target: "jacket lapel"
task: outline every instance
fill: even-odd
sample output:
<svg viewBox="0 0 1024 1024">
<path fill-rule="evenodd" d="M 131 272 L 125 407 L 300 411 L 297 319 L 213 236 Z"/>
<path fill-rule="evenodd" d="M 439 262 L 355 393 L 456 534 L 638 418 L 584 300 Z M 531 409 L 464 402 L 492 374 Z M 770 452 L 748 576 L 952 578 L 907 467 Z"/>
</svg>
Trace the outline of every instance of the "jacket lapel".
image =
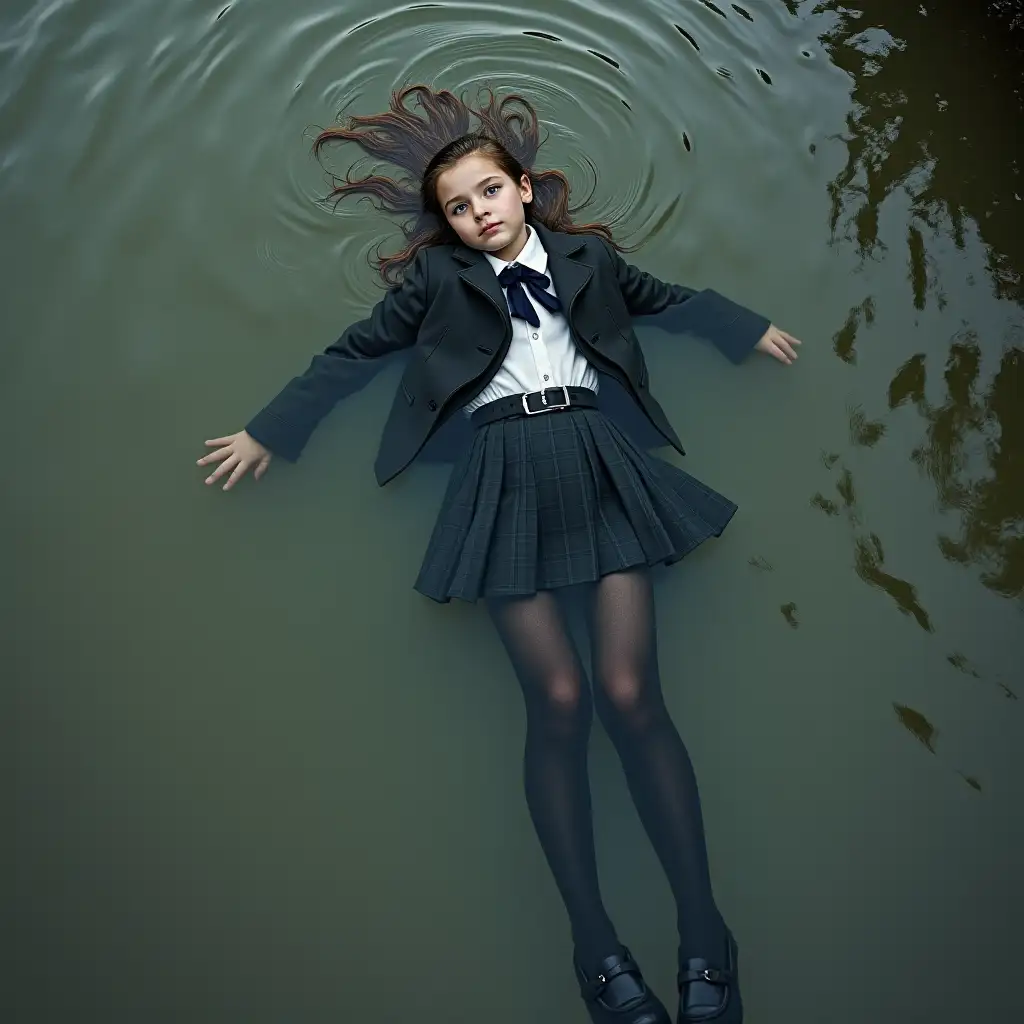
<svg viewBox="0 0 1024 1024">
<path fill-rule="evenodd" d="M 454 258 L 466 266 L 458 272 L 460 278 L 468 285 L 489 299 L 503 318 L 507 333 L 511 335 L 511 320 L 506 300 L 494 271 L 481 252 L 464 246 L 458 246 L 453 253 Z"/>
<path fill-rule="evenodd" d="M 541 225 L 531 225 L 537 232 L 548 255 L 548 267 L 565 315 L 571 321 L 570 314 L 573 302 L 592 277 L 594 268 L 571 257 L 585 247 L 585 237 L 553 232 Z M 492 268 L 482 253 L 465 246 L 458 246 L 453 254 L 456 259 L 467 266 L 458 275 L 469 285 L 492 301 L 502 315 L 507 328 L 511 331 L 511 323 L 506 300 Z"/>
</svg>

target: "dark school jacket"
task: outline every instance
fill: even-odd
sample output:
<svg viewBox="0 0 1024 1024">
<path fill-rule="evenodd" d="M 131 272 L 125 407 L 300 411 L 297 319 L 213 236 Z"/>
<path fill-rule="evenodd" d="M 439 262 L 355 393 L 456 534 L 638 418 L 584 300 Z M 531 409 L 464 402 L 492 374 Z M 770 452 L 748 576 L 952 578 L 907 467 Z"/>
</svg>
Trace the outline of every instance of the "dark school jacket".
<svg viewBox="0 0 1024 1024">
<path fill-rule="evenodd" d="M 366 319 L 353 324 L 256 415 L 244 429 L 266 448 L 292 462 L 297 459 L 319 421 L 366 376 L 367 362 L 401 349 L 412 349 L 385 425 L 375 463 L 376 480 L 382 486 L 406 468 L 443 424 L 483 389 L 504 360 L 513 333 L 508 307 L 497 278 L 482 252 L 460 245 L 442 245 L 421 250 L 406 271 L 402 283 L 388 291 Z M 534 224 L 549 257 L 548 270 L 577 345 L 596 369 L 617 381 L 635 401 L 658 434 L 684 455 L 682 444 L 656 399 L 650 394 L 647 367 L 630 318 L 659 312 L 678 305 L 674 328 L 708 339 L 736 364 L 742 360 L 769 327 L 769 320 L 709 289 L 698 292 L 662 281 L 628 264 L 599 236 L 555 232 Z"/>
</svg>

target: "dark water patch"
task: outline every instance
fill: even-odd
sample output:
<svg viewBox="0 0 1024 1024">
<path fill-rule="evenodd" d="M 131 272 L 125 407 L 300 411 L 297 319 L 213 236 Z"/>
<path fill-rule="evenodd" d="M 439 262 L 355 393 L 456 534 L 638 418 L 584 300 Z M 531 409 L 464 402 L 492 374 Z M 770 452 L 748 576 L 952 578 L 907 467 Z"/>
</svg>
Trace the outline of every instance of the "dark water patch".
<svg viewBox="0 0 1024 1024">
<path fill-rule="evenodd" d="M 768 73 L 763 70 L 759 68 L 755 68 L 756 72 L 761 79 L 768 85 L 772 85 L 772 80 Z"/>
<path fill-rule="evenodd" d="M 837 516 L 839 513 L 839 509 L 836 503 L 825 497 L 818 491 L 810 500 L 810 504 L 814 507 L 818 508 L 830 516 Z"/>
<path fill-rule="evenodd" d="M 679 25 L 675 24 L 676 29 L 693 47 L 699 53 L 700 48 L 693 36 L 686 30 Z"/>
<path fill-rule="evenodd" d="M 926 379 L 925 353 L 917 353 L 900 366 L 888 387 L 888 404 L 890 409 L 896 409 L 909 400 L 919 407 L 924 403 Z"/>
<path fill-rule="evenodd" d="M 348 31 L 349 35 L 358 31 L 363 28 L 372 24 L 379 19 L 375 17 L 366 20 L 358 24 Z"/>
<path fill-rule="evenodd" d="M 872 533 L 866 538 L 858 538 L 855 543 L 855 570 L 859 578 L 871 586 L 883 590 L 893 599 L 902 614 L 912 617 L 922 629 L 928 632 L 935 632 L 930 617 L 917 598 L 916 588 L 908 582 L 885 572 L 883 568 L 885 557 L 881 542 L 877 535 Z"/>
<path fill-rule="evenodd" d="M 964 13 L 944 12 L 941 32 L 934 18 L 922 17 L 915 5 L 867 4 L 871 38 L 866 40 L 864 10 L 825 0 L 836 20 L 820 40 L 835 65 L 850 74 L 853 87 L 846 165 L 831 182 L 833 234 L 852 242 L 863 261 L 885 250 L 879 234 L 879 212 L 889 196 L 905 188 L 909 181 L 922 183 L 911 190 L 913 220 L 934 230 L 935 237 L 963 238 L 971 222 L 987 249 L 986 262 L 998 296 L 1024 301 L 1024 235 L 1009 216 L 992 216 L 995 207 L 1012 208 L 1020 191 L 1019 168 L 1008 124 L 1018 123 L 1024 108 L 1024 63 L 1020 39 L 970 22 L 990 5 L 964 4 Z M 906 235 L 915 308 L 923 309 L 928 288 L 926 242 L 933 234 L 915 227 L 912 221 Z M 985 69 L 968 91 L 949 80 L 950 41 L 960 51 L 970 49 L 972 66 Z M 968 169 L 972 153 L 990 153 L 983 176 Z M 939 270 L 931 267 L 937 288 Z"/>
<path fill-rule="evenodd" d="M 958 772 L 967 784 L 977 791 L 982 791 L 982 787 L 979 781 L 974 776 L 970 776 L 960 772 Z"/>
<path fill-rule="evenodd" d="M 685 130 L 682 135 L 683 144 L 686 151 L 690 152 L 692 148 L 690 140 Z"/>
<path fill-rule="evenodd" d="M 705 7 L 724 18 L 727 18 L 726 13 L 709 0 L 701 0 L 701 1 Z"/>
<path fill-rule="evenodd" d="M 856 363 L 857 357 L 855 347 L 858 332 L 862 321 L 870 326 L 874 321 L 875 313 L 873 301 L 869 296 L 860 304 L 850 308 L 844 325 L 833 337 L 833 349 L 837 356 L 845 362 L 852 365 Z"/>
<path fill-rule="evenodd" d="M 894 703 L 892 705 L 901 724 L 927 748 L 931 753 L 935 754 L 935 743 L 939 733 L 923 714 L 905 705 Z"/>
<path fill-rule="evenodd" d="M 629 103 L 624 99 L 620 99 L 620 101 L 628 110 L 632 111 L 632 109 Z"/>
<path fill-rule="evenodd" d="M 770 572 L 774 571 L 774 565 L 768 560 L 761 556 L 753 556 L 748 559 L 748 565 L 760 572 Z"/>
<path fill-rule="evenodd" d="M 826 469 L 832 469 L 835 464 L 840 458 L 839 454 L 822 451 L 820 455 L 821 460 Z"/>
<path fill-rule="evenodd" d="M 735 4 L 731 4 L 732 9 L 738 14 L 750 22 L 754 21 L 753 16 L 743 8 Z"/>
<path fill-rule="evenodd" d="M 946 660 L 956 669 L 976 679 L 980 679 L 981 677 L 977 670 L 972 666 L 964 654 L 955 652 L 947 656 Z"/>
<path fill-rule="evenodd" d="M 973 679 L 982 680 L 983 676 L 961 652 L 954 652 L 946 656 L 946 661 L 959 671 Z M 1018 696 L 1007 684 L 999 679 L 995 679 L 994 683 L 1008 699 L 1017 700 Z"/>
<path fill-rule="evenodd" d="M 217 14 L 216 19 L 218 21 L 230 10 L 232 5 L 228 4 Z"/>
<path fill-rule="evenodd" d="M 873 447 L 885 435 L 886 429 L 885 424 L 877 421 L 869 421 L 861 406 L 853 406 L 848 408 L 849 420 L 849 434 L 852 445 L 860 447 Z"/>
<path fill-rule="evenodd" d="M 587 51 L 617 69 L 620 69 L 620 64 L 612 58 L 598 51 L 592 49 Z"/>
<path fill-rule="evenodd" d="M 562 38 L 548 33 L 534 30 L 524 30 L 523 35 L 530 36 L 550 41 L 557 42 L 563 42 Z"/>
<path fill-rule="evenodd" d="M 799 628 L 800 623 L 797 617 L 797 605 L 792 602 L 780 606 L 780 610 L 786 621 L 791 628 L 795 629 Z"/>
<path fill-rule="evenodd" d="M 1017 598 L 1024 596 L 1024 406 L 1024 350 L 1015 346 L 1004 349 L 988 389 L 981 389 L 982 355 L 977 333 L 967 329 L 954 337 L 944 371 L 946 395 L 941 404 L 933 405 L 924 398 L 924 357 L 917 357 L 900 369 L 890 388 L 890 399 L 899 402 L 904 394 L 913 398 L 926 424 L 924 440 L 911 451 L 911 460 L 933 481 L 941 510 L 960 512 L 960 536 L 939 535 L 938 546 L 945 559 L 964 566 L 978 565 L 982 584 L 1002 596 Z"/>
<path fill-rule="evenodd" d="M 836 489 L 843 501 L 844 507 L 849 510 L 855 509 L 856 499 L 852 475 L 848 468 L 844 468 L 839 480 L 836 485 Z"/>
<path fill-rule="evenodd" d="M 721 67 L 716 68 L 716 73 L 722 77 L 728 79 L 732 79 L 733 75 L 727 68 Z"/>
</svg>

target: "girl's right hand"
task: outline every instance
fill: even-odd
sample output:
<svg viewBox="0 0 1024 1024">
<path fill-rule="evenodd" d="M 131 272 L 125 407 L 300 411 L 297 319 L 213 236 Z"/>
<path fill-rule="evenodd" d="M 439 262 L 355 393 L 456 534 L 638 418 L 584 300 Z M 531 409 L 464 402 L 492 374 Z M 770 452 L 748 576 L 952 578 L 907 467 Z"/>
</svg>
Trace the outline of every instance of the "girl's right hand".
<svg viewBox="0 0 1024 1024">
<path fill-rule="evenodd" d="M 255 465 L 254 477 L 257 481 L 266 471 L 272 459 L 272 453 L 243 430 L 233 435 L 207 440 L 205 445 L 218 449 L 197 460 L 197 465 L 203 466 L 216 462 L 221 462 L 220 466 L 206 478 L 205 483 L 210 486 L 230 471 L 231 475 L 223 486 L 223 490 L 229 490 Z"/>
</svg>

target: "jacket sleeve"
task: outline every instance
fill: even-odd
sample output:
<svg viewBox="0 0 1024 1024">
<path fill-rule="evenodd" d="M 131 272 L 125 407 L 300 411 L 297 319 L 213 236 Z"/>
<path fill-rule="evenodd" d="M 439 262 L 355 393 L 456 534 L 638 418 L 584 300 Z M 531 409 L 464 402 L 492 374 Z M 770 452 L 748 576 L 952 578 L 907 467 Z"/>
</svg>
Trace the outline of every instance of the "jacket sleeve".
<svg viewBox="0 0 1024 1024">
<path fill-rule="evenodd" d="M 388 291 L 367 318 L 350 326 L 335 343 L 313 358 L 307 370 L 300 376 L 293 378 L 244 428 L 253 438 L 273 452 L 290 461 L 297 460 L 317 425 L 339 400 L 362 386 L 370 374 L 372 361 L 413 345 L 427 308 L 427 268 L 425 251 L 421 250 L 405 272 L 403 281 Z"/>
<path fill-rule="evenodd" d="M 611 245 L 601 240 L 612 264 L 622 297 L 631 316 L 657 315 L 666 311 L 665 326 L 674 332 L 694 334 L 711 342 L 734 363 L 740 363 L 763 335 L 770 325 L 769 319 L 733 302 L 712 289 L 706 289 L 698 292 L 680 285 L 665 283 L 627 263 Z"/>
</svg>

